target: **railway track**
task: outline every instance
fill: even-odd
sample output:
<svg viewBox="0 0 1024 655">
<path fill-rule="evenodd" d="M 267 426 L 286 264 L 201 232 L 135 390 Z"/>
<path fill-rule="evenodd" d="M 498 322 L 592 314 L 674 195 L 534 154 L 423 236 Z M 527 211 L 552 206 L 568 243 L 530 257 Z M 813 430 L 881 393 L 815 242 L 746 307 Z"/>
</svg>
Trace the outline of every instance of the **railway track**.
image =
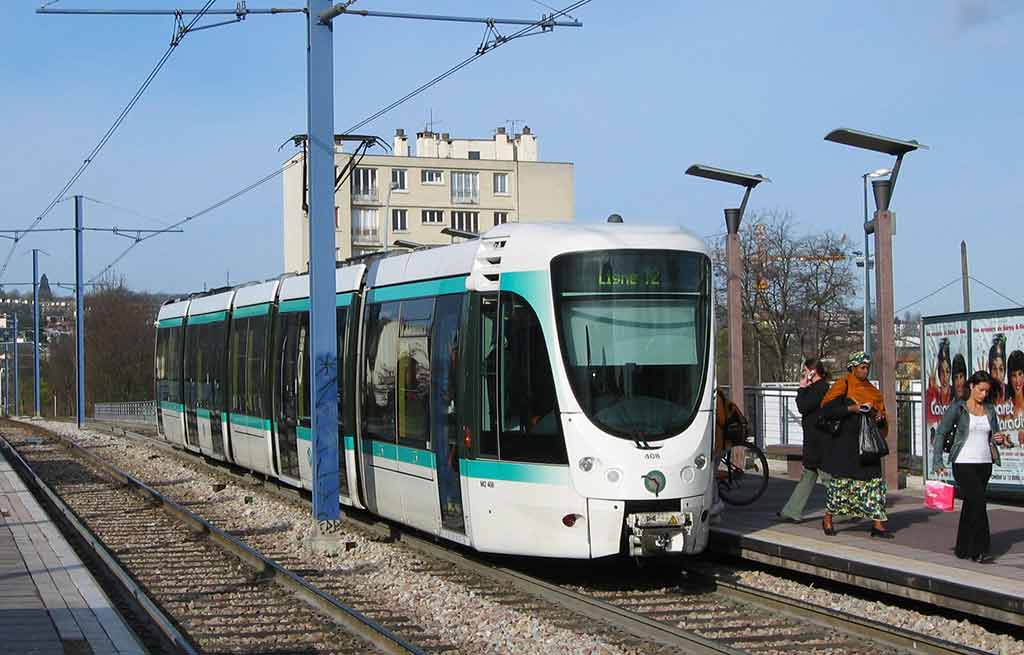
<svg viewBox="0 0 1024 655">
<path fill-rule="evenodd" d="M 551 562 L 484 557 L 439 545 L 403 528 L 350 512 L 349 520 L 382 539 L 397 540 L 424 556 L 423 572 L 473 589 L 483 597 L 502 603 L 543 611 L 563 625 L 584 625 L 618 646 L 640 652 L 736 653 L 855 653 L 872 654 L 909 652 L 974 654 L 980 651 L 734 584 L 709 578 L 697 570 L 636 569 L 623 562 Z M 120 430 L 125 438 L 144 441 L 149 446 L 196 462 L 195 458 L 145 437 Z M 268 486 L 263 489 L 295 503 L 306 503 L 296 492 Z M 252 482 L 252 478 L 219 466 L 209 466 L 210 473 Z M 274 548 L 272 539 L 260 545 L 260 535 L 254 535 L 254 547 Z M 284 560 L 282 564 L 301 567 L 305 564 Z M 595 629 L 594 622 L 609 626 L 609 630 Z M 313 581 L 317 573 L 307 571 Z"/>
<path fill-rule="evenodd" d="M 200 653 L 424 653 L 374 621 L 319 590 L 180 505 L 98 457 L 81 449 L 63 448 L 52 440 L 26 435 L 27 430 L 6 425 L 3 446 L 11 459 L 40 489 L 51 489 L 50 502 L 87 529 L 83 537 L 94 542 L 103 559 L 113 559 L 129 576 L 127 593 L 139 599 L 173 645 L 171 652 Z"/>
</svg>

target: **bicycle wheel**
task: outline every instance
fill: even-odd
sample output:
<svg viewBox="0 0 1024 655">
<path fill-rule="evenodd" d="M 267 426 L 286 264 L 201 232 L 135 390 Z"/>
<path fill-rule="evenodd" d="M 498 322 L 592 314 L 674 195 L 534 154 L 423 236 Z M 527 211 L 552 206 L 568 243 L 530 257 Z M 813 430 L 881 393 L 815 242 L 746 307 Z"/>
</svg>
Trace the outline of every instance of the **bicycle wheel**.
<svg viewBox="0 0 1024 655">
<path fill-rule="evenodd" d="M 717 479 L 721 498 L 727 503 L 738 506 L 751 504 L 761 496 L 767 487 L 769 475 L 768 464 L 765 454 L 753 443 L 746 442 L 727 449 L 718 464 Z"/>
</svg>

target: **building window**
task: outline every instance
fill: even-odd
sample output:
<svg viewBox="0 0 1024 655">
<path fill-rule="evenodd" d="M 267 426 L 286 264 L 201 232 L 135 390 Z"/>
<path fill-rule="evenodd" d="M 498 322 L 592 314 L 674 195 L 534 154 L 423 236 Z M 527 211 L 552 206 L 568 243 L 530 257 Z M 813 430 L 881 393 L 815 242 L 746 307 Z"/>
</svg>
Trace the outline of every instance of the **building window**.
<svg viewBox="0 0 1024 655">
<path fill-rule="evenodd" d="M 352 195 L 354 200 L 359 201 L 376 201 L 377 198 L 376 169 L 370 168 L 355 168 L 352 174 Z"/>
<path fill-rule="evenodd" d="M 458 230 L 477 233 L 479 232 L 478 225 L 478 218 L 479 212 L 472 211 L 452 211 L 452 228 Z"/>
<path fill-rule="evenodd" d="M 493 192 L 497 195 L 508 195 L 508 173 L 493 173 Z"/>
<path fill-rule="evenodd" d="M 425 169 L 421 171 L 421 182 L 424 184 L 443 184 L 443 171 L 434 169 Z"/>
<path fill-rule="evenodd" d="M 408 231 L 407 222 L 407 209 L 392 209 L 392 231 Z"/>
<path fill-rule="evenodd" d="M 494 212 L 494 224 L 495 226 L 503 224 L 508 223 L 509 212 Z"/>
<path fill-rule="evenodd" d="M 468 151 L 468 159 L 471 160 L 480 160 L 480 151 Z"/>
<path fill-rule="evenodd" d="M 352 213 L 352 240 L 355 242 L 378 242 L 378 217 L 377 210 L 372 208 L 353 208 Z"/>
<path fill-rule="evenodd" d="M 335 206 L 334 211 L 334 221 L 336 230 L 341 230 L 340 221 L 340 208 L 337 206 Z"/>
<path fill-rule="evenodd" d="M 453 204 L 479 204 L 479 174 L 475 172 L 451 172 L 451 196 Z"/>
<path fill-rule="evenodd" d="M 422 224 L 444 224 L 444 214 L 443 210 L 424 209 L 426 210 L 422 210 Z"/>
<path fill-rule="evenodd" d="M 407 191 L 407 173 L 406 169 L 391 169 L 391 188 L 395 191 Z"/>
</svg>

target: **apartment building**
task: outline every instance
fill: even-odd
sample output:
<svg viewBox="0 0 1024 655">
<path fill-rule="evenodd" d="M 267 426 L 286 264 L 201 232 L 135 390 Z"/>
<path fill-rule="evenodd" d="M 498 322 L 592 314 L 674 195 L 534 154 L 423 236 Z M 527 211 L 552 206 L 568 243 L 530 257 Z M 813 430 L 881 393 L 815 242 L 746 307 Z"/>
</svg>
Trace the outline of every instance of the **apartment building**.
<svg viewBox="0 0 1024 655">
<path fill-rule="evenodd" d="M 446 133 L 417 132 L 414 153 L 403 129 L 396 130 L 392 154 L 365 154 L 335 191 L 335 217 L 336 257 L 339 261 L 355 255 L 393 248 L 396 240 L 421 244 L 447 244 L 454 238 L 440 232 L 446 227 L 481 233 L 502 222 L 570 221 L 574 216 L 574 168 L 572 163 L 539 161 L 537 139 L 528 126 L 519 134 L 509 135 L 504 128 L 497 128 L 492 139 L 458 139 Z M 283 175 L 284 271 L 299 272 L 308 269 L 308 208 L 302 153 L 288 160 L 300 164 L 289 167 Z M 338 137 L 335 149 L 336 171 L 344 170 L 354 154 L 344 151 L 345 143 Z"/>
</svg>

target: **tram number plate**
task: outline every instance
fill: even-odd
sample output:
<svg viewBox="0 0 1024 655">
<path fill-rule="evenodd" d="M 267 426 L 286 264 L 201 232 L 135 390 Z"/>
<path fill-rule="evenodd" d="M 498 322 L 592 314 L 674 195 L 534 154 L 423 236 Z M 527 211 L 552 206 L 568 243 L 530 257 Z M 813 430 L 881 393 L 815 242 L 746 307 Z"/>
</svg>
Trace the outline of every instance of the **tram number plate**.
<svg viewBox="0 0 1024 655">
<path fill-rule="evenodd" d="M 686 523 L 684 514 L 677 512 L 656 512 L 652 513 L 643 513 L 636 515 L 636 526 L 641 528 L 646 527 L 683 527 Z"/>
</svg>

